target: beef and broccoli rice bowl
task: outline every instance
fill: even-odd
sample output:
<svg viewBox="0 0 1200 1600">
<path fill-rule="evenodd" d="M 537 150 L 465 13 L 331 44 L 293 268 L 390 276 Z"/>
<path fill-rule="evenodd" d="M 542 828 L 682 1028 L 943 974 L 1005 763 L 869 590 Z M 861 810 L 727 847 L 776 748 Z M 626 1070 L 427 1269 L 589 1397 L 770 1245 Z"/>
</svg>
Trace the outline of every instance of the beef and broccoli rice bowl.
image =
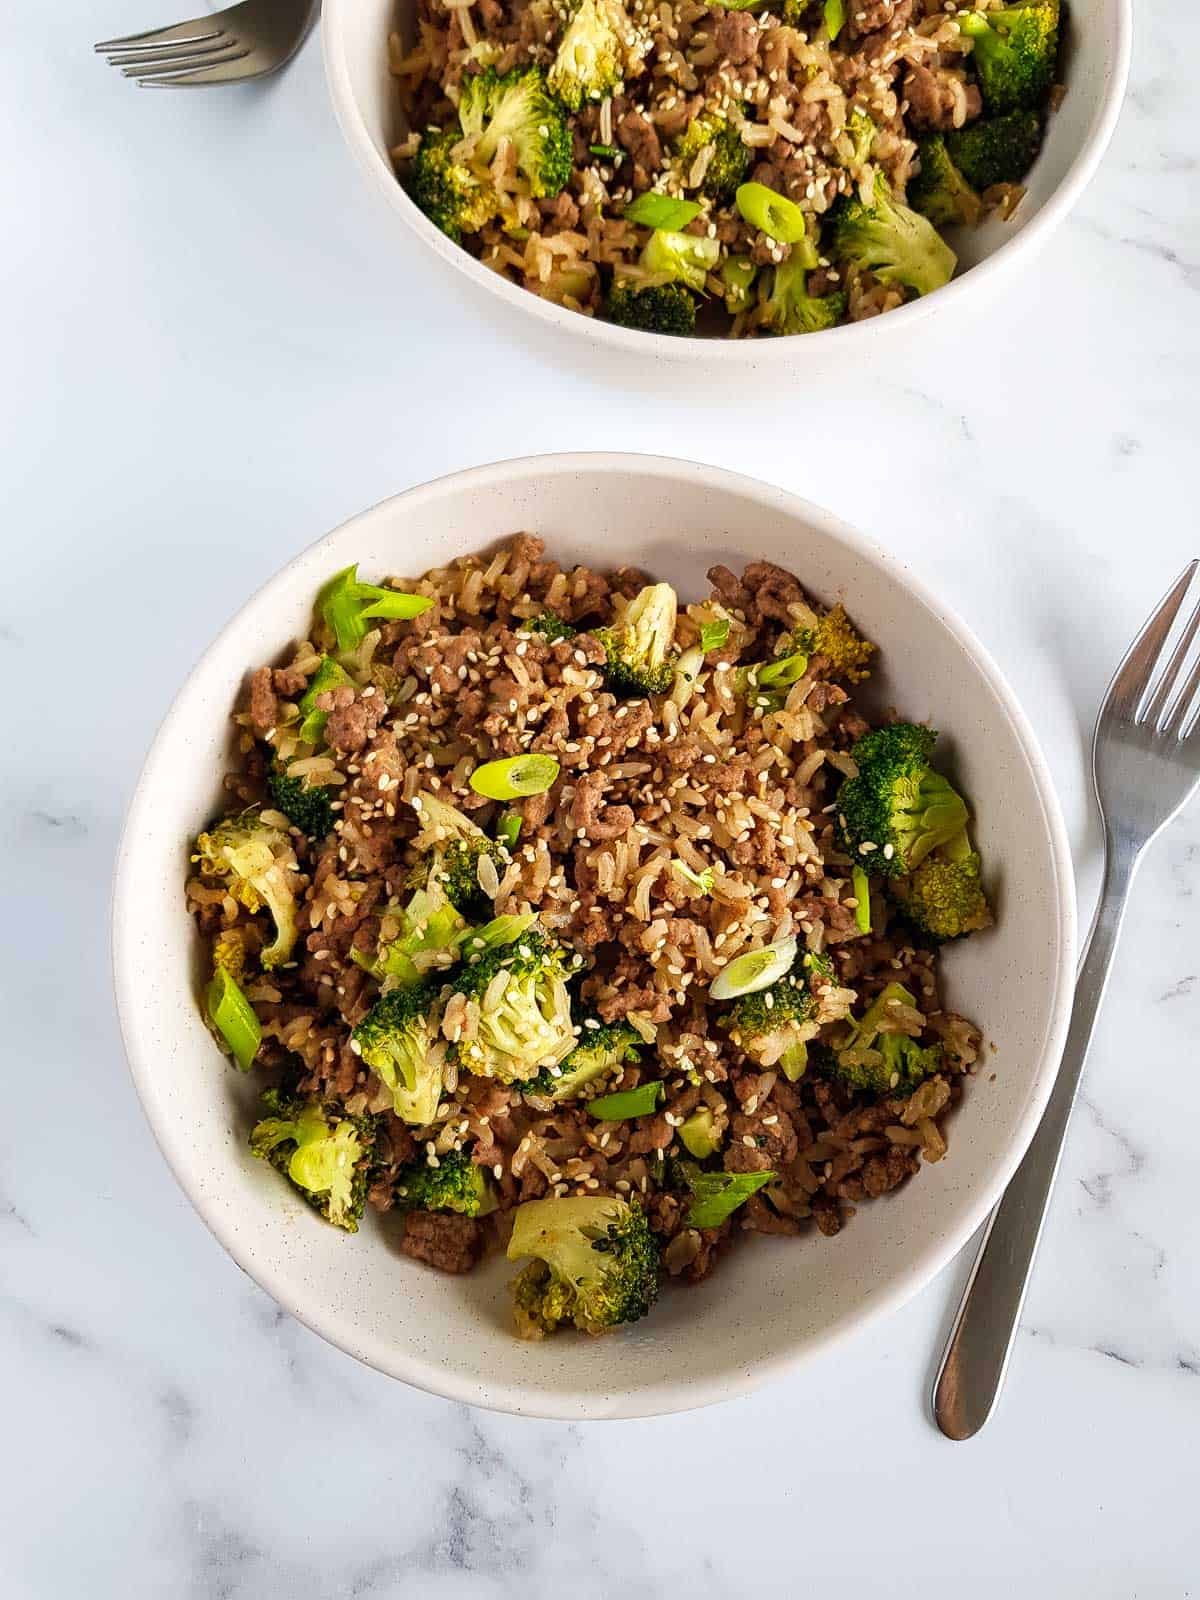
<svg viewBox="0 0 1200 1600">
<path fill-rule="evenodd" d="M 206 945 L 205 1018 L 233 1063 L 265 1083 L 249 1147 L 333 1226 L 354 1233 L 368 1208 L 389 1214 L 407 1256 L 454 1274 L 501 1250 L 521 1265 L 512 1287 L 515 1329 L 529 1339 L 571 1327 L 595 1334 L 648 1313 L 665 1280 L 700 1281 L 751 1234 L 834 1238 L 862 1204 L 887 1194 L 947 1153 L 947 1121 L 979 1056 L 980 1030 L 940 1000 L 938 948 L 992 922 L 966 800 L 938 768 L 935 731 L 891 716 L 872 725 L 854 699 L 878 655 L 844 606 L 819 606 L 790 573 L 766 561 L 709 570 L 709 597 L 685 605 L 670 586 L 628 567 L 609 573 L 559 566 L 535 537 L 520 533 L 493 554 L 462 558 L 419 579 L 368 582 L 349 566 L 320 590 L 308 634 L 280 665 L 258 667 L 235 717 L 239 752 L 221 812 L 194 843 L 186 895 Z"/>
<path fill-rule="evenodd" d="M 392 153 L 398 175 L 416 204 L 447 236 L 502 276 L 551 301 L 631 328 L 676 335 L 700 331 L 737 337 L 808 333 L 882 313 L 943 286 L 956 271 L 955 230 L 1014 213 L 1059 94 L 1060 0 L 771 0 L 766 4 L 720 6 L 686 0 L 417 0 L 415 37 L 391 42 L 391 60 L 410 134 Z"/>
</svg>

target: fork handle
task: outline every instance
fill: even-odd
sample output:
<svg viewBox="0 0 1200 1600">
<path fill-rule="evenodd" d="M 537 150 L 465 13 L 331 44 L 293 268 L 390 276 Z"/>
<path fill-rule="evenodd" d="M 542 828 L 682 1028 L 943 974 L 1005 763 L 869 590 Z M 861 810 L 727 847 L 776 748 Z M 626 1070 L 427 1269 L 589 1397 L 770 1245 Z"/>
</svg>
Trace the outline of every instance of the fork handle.
<svg viewBox="0 0 1200 1600">
<path fill-rule="evenodd" d="M 1108 839 L 1101 901 L 1078 977 L 1071 1023 L 1062 1061 L 1042 1120 L 1000 1203 L 991 1214 L 941 1361 L 933 1391 L 933 1411 L 938 1426 L 947 1437 L 961 1441 L 974 1435 L 990 1417 L 1004 1380 L 1077 1093 L 1104 993 L 1140 852 L 1131 839 L 1119 836 Z"/>
</svg>

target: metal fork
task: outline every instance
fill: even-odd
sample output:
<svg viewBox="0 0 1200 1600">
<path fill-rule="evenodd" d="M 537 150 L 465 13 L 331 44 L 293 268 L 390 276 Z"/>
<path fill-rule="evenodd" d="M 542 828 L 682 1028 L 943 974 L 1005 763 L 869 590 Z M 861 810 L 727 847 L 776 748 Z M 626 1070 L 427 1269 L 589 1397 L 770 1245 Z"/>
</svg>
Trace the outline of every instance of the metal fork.
<svg viewBox="0 0 1200 1600">
<path fill-rule="evenodd" d="M 1200 598 L 1194 605 L 1167 659 L 1167 644 L 1200 563 L 1193 560 L 1138 635 L 1111 681 L 1097 720 L 1092 753 L 1093 780 L 1104 830 L 1105 862 L 1100 904 L 1078 978 L 1072 1020 L 1061 1066 L 1042 1121 L 1001 1203 L 992 1214 L 945 1349 L 933 1391 L 933 1413 L 942 1432 L 956 1441 L 973 1436 L 990 1417 L 1002 1386 L 1060 1160 L 1068 1124 L 1105 990 L 1132 880 L 1147 845 L 1172 821 L 1200 785 L 1200 654 L 1189 668 L 1187 661 L 1200 627 Z"/>
<path fill-rule="evenodd" d="M 126 76 L 135 78 L 141 86 L 197 87 L 245 81 L 272 73 L 282 67 L 296 53 L 316 19 L 320 0 L 244 0 L 223 10 L 164 28 L 96 44 L 94 48 Z"/>
</svg>

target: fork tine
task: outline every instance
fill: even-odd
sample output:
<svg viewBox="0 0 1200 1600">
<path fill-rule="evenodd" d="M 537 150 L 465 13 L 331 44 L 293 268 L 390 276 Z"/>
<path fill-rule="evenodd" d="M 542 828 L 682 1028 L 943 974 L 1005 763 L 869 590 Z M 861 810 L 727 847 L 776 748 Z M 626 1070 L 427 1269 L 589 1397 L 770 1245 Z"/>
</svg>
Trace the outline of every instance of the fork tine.
<svg viewBox="0 0 1200 1600">
<path fill-rule="evenodd" d="M 148 51 L 114 53 L 107 58 L 111 67 L 148 67 L 178 59 L 185 62 L 191 58 L 225 47 L 237 41 L 221 29 L 208 40 L 163 47 Z"/>
<path fill-rule="evenodd" d="M 98 53 L 107 53 L 111 51 L 138 47 L 151 49 L 160 45 L 175 43 L 200 43 L 215 37 L 223 30 L 211 14 L 174 25 L 97 43 L 93 49 Z"/>
<path fill-rule="evenodd" d="M 208 68 L 192 72 L 139 78 L 139 87 L 159 88 L 168 87 L 201 87 L 248 79 L 270 70 L 270 63 L 260 64 L 256 70 L 253 60 L 249 69 L 241 57 L 232 57 L 226 62 L 221 62 Z"/>
<path fill-rule="evenodd" d="M 1139 723 L 1158 729 L 1177 688 L 1190 648 L 1200 626 L 1200 601 L 1198 601 L 1191 614 L 1168 663 L 1161 676 L 1145 709 L 1137 719 Z"/>
<path fill-rule="evenodd" d="M 1200 559 L 1193 559 L 1140 632 L 1127 652 L 1111 682 L 1105 698 L 1105 706 L 1124 719 L 1131 722 L 1153 675 L 1157 662 L 1187 591 L 1200 564 Z"/>
<path fill-rule="evenodd" d="M 1200 657 L 1198 657 L 1176 701 L 1163 731 L 1168 735 L 1174 735 L 1181 739 L 1188 739 L 1194 731 L 1200 718 L 1200 707 L 1195 704 L 1200 685 Z"/>
<path fill-rule="evenodd" d="M 134 78 L 141 82 L 148 82 L 171 75 L 207 69 L 242 60 L 251 53 L 251 48 L 233 39 L 218 49 L 190 54 L 184 57 L 150 62 L 143 66 L 128 66 L 121 69 L 124 76 Z"/>
</svg>

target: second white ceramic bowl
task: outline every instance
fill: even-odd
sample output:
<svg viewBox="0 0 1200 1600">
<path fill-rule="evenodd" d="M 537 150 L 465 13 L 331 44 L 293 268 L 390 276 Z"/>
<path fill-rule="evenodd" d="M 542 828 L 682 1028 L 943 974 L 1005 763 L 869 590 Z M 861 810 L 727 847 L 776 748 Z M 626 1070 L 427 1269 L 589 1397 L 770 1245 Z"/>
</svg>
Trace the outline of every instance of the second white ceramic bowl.
<svg viewBox="0 0 1200 1600">
<path fill-rule="evenodd" d="M 121 1023 L 137 1089 L 164 1154 L 201 1216 L 238 1263 L 291 1312 L 336 1345 L 385 1372 L 452 1399 L 532 1415 L 574 1419 L 645 1415 L 695 1407 L 739 1393 L 831 1345 L 914 1294 L 968 1239 L 995 1203 L 1033 1133 L 1054 1077 L 1071 1003 L 1075 945 L 1073 878 L 1064 827 L 1043 759 L 1011 691 L 976 639 L 899 561 L 813 505 L 726 471 L 643 456 L 577 455 L 499 463 L 418 487 L 354 518 L 299 556 L 252 598 L 214 643 L 177 697 L 152 747 L 131 806 L 120 851 L 114 902 L 114 968 Z M 354 1238 L 324 1225 L 246 1146 L 256 1086 L 226 1065 L 197 1010 L 199 942 L 183 903 L 189 843 L 218 810 L 230 748 L 230 714 L 249 668 L 273 659 L 308 628 L 315 591 L 331 573 L 357 560 L 364 576 L 413 575 L 517 530 L 537 531 L 560 560 L 604 567 L 635 563 L 693 600 L 706 592 L 705 568 L 767 557 L 794 570 L 822 601 L 843 598 L 882 654 L 873 696 L 943 730 L 946 755 L 975 806 L 977 837 L 997 899 L 998 927 L 945 953 L 948 1003 L 980 1022 L 991 1047 L 949 1127 L 950 1156 L 893 1195 L 861 1208 L 837 1239 L 748 1240 L 700 1287 L 668 1290 L 645 1321 L 606 1339 L 563 1336 L 532 1346 L 513 1337 L 506 1285 L 514 1269 L 501 1259 L 462 1279 L 442 1276 L 399 1254 L 389 1219 L 370 1218 Z"/>
<path fill-rule="evenodd" d="M 911 336 L 930 314 L 949 315 L 983 299 L 985 291 L 1033 292 L 1012 281 L 1008 270 L 1028 261 L 1070 210 L 1096 169 L 1115 127 L 1128 76 L 1132 0 L 1071 0 L 1065 56 L 1066 99 L 1050 120 L 1044 147 L 1027 182 L 1029 190 L 1013 220 L 964 231 L 954 241 L 962 263 L 959 276 L 941 290 L 878 318 L 803 337 L 743 340 L 668 337 L 629 330 L 561 308 L 502 278 L 445 237 L 406 195 L 396 179 L 387 151 L 407 134 L 387 62 L 387 37 L 395 29 L 407 40 L 414 36 L 415 0 L 324 0 L 322 30 L 328 85 L 341 131 L 383 203 L 447 265 L 492 299 L 498 312 L 530 315 L 551 328 L 615 353 L 722 367 L 783 372 L 794 366 L 856 361 L 893 342 Z M 1065 293 L 1070 286 L 1058 283 L 1053 293 Z"/>
</svg>

